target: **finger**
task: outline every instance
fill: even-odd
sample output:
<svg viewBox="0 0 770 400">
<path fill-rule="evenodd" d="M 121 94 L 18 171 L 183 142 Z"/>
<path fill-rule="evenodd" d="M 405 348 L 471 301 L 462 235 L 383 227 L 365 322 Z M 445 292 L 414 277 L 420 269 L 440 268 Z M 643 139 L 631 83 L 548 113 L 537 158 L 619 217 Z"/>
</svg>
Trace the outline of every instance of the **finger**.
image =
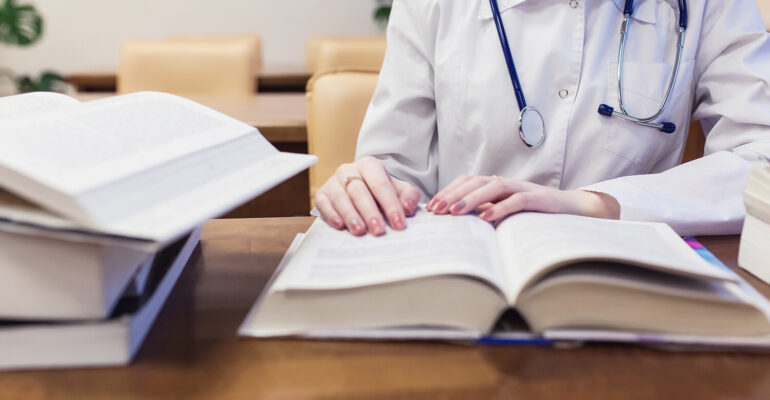
<svg viewBox="0 0 770 400">
<path fill-rule="evenodd" d="M 412 216 L 416 212 L 420 197 L 420 191 L 412 185 L 408 183 L 395 178 L 392 178 L 393 183 L 400 201 L 407 215 Z"/>
<path fill-rule="evenodd" d="M 543 211 L 538 206 L 543 200 L 541 195 L 536 192 L 519 192 L 521 193 L 516 193 L 504 200 L 499 202 L 492 207 L 483 212 L 479 217 L 490 222 L 499 220 L 507 216 L 524 211 Z"/>
<path fill-rule="evenodd" d="M 450 213 L 457 215 L 464 214 L 473 210 L 476 207 L 466 207 L 466 203 L 464 199 L 469 194 L 474 192 L 487 185 L 493 178 L 489 177 L 475 177 L 456 188 L 452 191 L 447 193 L 442 200 L 446 202 L 447 206 L 440 211 L 437 206 L 437 212 L 441 214 Z"/>
<path fill-rule="evenodd" d="M 430 211 L 436 212 L 436 206 L 441 202 L 441 198 L 448 192 L 461 185 L 474 177 L 466 175 L 462 175 L 457 178 L 444 188 L 435 195 L 433 197 L 426 208 L 429 212 Z"/>
<path fill-rule="evenodd" d="M 366 233 L 366 227 L 362 221 L 364 221 L 353 204 L 349 196 L 344 190 L 342 186 L 336 180 L 328 183 L 328 189 L 325 193 L 330 200 L 335 211 L 341 216 L 350 232 L 358 237 Z"/>
<path fill-rule="evenodd" d="M 371 161 L 369 162 L 364 162 L 361 168 L 361 175 L 365 182 L 368 189 L 376 202 L 382 210 L 387 218 L 391 227 L 397 230 L 401 230 L 405 228 L 405 215 L 403 207 L 400 202 L 393 183 L 389 175 L 380 161 Z M 364 215 L 368 224 L 379 221 L 382 217 L 378 210 L 377 214 L 379 217 L 372 215 L 371 218 L 376 218 L 370 222 L 369 216 Z M 383 225 L 383 232 L 375 234 L 385 233 Z M 361 208 L 358 209 L 366 214 Z M 366 206 L 370 205 L 366 202 Z"/>
<path fill-rule="evenodd" d="M 493 206 L 494 206 L 494 204 L 490 202 L 487 202 L 477 207 L 474 211 L 481 212 L 482 212 L 488 209 Z"/>
<path fill-rule="evenodd" d="M 347 186 L 346 191 L 355 207 L 364 220 L 368 231 L 373 235 L 378 236 L 385 233 L 385 226 L 384 219 L 367 184 L 363 180 L 357 179 L 350 182 Z"/>
<path fill-rule="evenodd" d="M 337 212 L 334 208 L 332 204 L 330 199 L 325 194 L 317 192 L 315 198 L 315 204 L 321 214 L 321 216 L 328 224 L 336 229 L 341 230 L 345 228 L 345 224 L 341 216 Z"/>
<path fill-rule="evenodd" d="M 457 207 L 452 210 L 454 214 L 465 214 L 477 208 L 486 203 L 496 203 L 511 196 L 512 194 L 522 192 L 527 192 L 532 189 L 527 182 L 509 178 L 491 177 L 483 186 L 465 195 L 456 205 Z"/>
</svg>

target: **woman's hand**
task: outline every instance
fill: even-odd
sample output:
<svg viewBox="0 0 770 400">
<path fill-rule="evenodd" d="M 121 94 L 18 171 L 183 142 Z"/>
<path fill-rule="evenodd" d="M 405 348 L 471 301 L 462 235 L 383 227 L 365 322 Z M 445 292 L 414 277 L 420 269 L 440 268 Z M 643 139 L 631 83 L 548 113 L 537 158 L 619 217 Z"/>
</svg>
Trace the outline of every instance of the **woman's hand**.
<svg viewBox="0 0 770 400">
<path fill-rule="evenodd" d="M 559 190 L 512 178 L 477 176 L 463 176 L 455 179 L 452 183 L 435 195 L 426 208 L 437 214 L 447 214 L 462 215 L 477 210 L 484 210 L 480 215 L 483 220 L 492 221 L 499 220 L 509 215 L 524 211 L 571 214 L 601 218 L 618 219 L 620 215 L 620 206 L 615 198 L 607 194 L 580 190 Z"/>
<path fill-rule="evenodd" d="M 406 216 L 411 216 L 415 211 L 420 198 L 420 193 L 414 186 L 390 176 L 381 161 L 372 157 L 364 157 L 352 163 L 340 165 L 336 172 L 315 194 L 315 203 L 323 219 L 330 225 L 339 230 L 347 228 L 351 233 L 357 236 L 364 235 L 367 231 L 373 235 L 378 236 L 385 233 L 385 215 L 392 229 L 403 230 L 406 226 Z"/>
</svg>

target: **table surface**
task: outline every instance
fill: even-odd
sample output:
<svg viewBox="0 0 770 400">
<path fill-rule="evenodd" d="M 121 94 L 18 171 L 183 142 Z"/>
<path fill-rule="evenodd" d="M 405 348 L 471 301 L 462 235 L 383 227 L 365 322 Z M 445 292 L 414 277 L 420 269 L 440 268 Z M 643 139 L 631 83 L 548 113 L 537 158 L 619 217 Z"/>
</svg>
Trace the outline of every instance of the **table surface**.
<svg viewBox="0 0 770 400">
<path fill-rule="evenodd" d="M 623 345 L 594 345 L 571 349 L 543 347 L 494 347 L 433 343 L 399 343 L 237 339 L 236 330 L 264 286 L 296 233 L 306 230 L 313 218 L 298 218 L 214 220 L 205 225 L 200 246 L 179 281 L 133 364 L 124 368 L 0 373 L 0 398 L 5 399 L 293 399 L 515 399 L 548 398 L 593 399 L 676 398 L 699 399 L 722 398 L 770 399 L 770 355 L 737 353 L 671 352 Z M 701 242 L 728 265 L 735 269 L 738 237 L 702 238 Z M 769 288 L 744 272 L 740 273 L 768 296 Z"/>
<path fill-rule="evenodd" d="M 257 128 L 270 141 L 274 143 L 307 143 L 306 97 L 304 93 L 264 93 L 246 97 L 200 96 L 186 96 L 192 100 L 212 108 Z M 81 92 L 74 96 L 81 101 L 87 101 L 100 99 L 117 95 L 111 92 Z"/>
<path fill-rule="evenodd" d="M 273 66 L 267 66 L 258 72 L 256 78 L 260 92 L 267 91 L 271 92 L 282 91 L 293 91 L 304 92 L 305 87 L 312 74 L 304 66 L 290 65 L 277 65 Z M 77 86 L 80 90 L 89 91 L 114 91 L 116 87 L 117 76 L 116 68 L 104 67 L 81 72 L 71 73 L 66 76 L 67 81 Z"/>
</svg>

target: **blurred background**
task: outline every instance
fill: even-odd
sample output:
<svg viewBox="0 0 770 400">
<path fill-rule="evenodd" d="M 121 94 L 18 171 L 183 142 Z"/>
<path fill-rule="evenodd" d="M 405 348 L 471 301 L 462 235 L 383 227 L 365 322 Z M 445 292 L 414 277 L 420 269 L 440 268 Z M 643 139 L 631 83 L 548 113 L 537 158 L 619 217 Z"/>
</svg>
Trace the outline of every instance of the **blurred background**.
<svg viewBox="0 0 770 400">
<path fill-rule="evenodd" d="M 64 92 L 84 102 L 124 93 L 146 90 L 169 92 L 187 97 L 254 126 L 281 151 L 318 154 L 320 162 L 311 169 L 227 215 L 231 217 L 268 217 L 306 215 L 313 206 L 314 192 L 334 171 L 339 164 L 353 160 L 358 131 L 375 87 L 386 48 L 385 33 L 392 0 L 143 0 L 123 1 L 85 0 L 0 0 L 0 95 L 42 90 Z M 701 156 L 705 138 L 697 121 L 692 125 L 683 162 Z M 770 0 L 757 0 L 766 25 L 770 27 Z"/>
<path fill-rule="evenodd" d="M 379 3 L 373 0 L 326 0 L 322 1 L 302 0 L 143 0 L 121 1 L 87 0 L 17 0 L 16 4 L 32 4 L 43 17 L 45 30 L 40 40 L 32 46 L 22 48 L 3 44 L 0 50 L 0 65 L 21 73 L 37 73 L 43 70 L 52 69 L 64 74 L 117 68 L 120 49 L 124 42 L 134 39 L 161 39 L 173 35 L 213 35 L 239 33 L 254 33 L 262 38 L 262 56 L 266 67 L 304 65 L 306 40 L 311 36 L 369 36 L 383 34 L 385 25 L 374 20 L 373 14 Z"/>
</svg>

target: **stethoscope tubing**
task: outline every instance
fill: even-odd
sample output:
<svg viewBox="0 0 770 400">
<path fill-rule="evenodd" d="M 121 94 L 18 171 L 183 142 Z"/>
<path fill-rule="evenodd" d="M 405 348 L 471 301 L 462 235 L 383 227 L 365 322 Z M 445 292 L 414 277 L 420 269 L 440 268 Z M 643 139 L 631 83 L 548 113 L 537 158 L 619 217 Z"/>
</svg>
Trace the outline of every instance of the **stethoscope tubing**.
<svg viewBox="0 0 770 400">
<path fill-rule="evenodd" d="M 512 83 L 519 108 L 519 110 L 523 112 L 527 105 L 515 65 L 507 36 L 502 19 L 497 0 L 490 0 L 490 4 L 496 27 L 501 43 L 503 53 L 507 66 L 510 78 Z"/>
<path fill-rule="evenodd" d="M 618 52 L 617 75 L 617 81 L 618 101 L 621 111 L 614 110 L 613 108 L 605 104 L 600 105 L 598 112 L 604 116 L 621 118 L 643 126 L 654 128 L 669 134 L 676 132 L 676 125 L 670 122 L 652 123 L 652 121 L 658 119 L 663 113 L 669 102 L 672 92 L 677 80 L 681 64 L 681 59 L 684 46 L 685 32 L 687 25 L 687 11 L 686 0 L 678 0 L 679 10 L 679 18 L 678 37 L 676 59 L 673 73 L 668 83 L 664 99 L 659 109 L 652 115 L 648 117 L 638 117 L 631 115 L 626 106 L 623 95 L 623 63 L 625 50 L 630 23 L 630 18 L 633 13 L 633 0 L 626 0 L 624 8 L 624 17 L 621 27 L 621 38 Z"/>
<path fill-rule="evenodd" d="M 618 100 L 620 111 L 615 110 L 610 106 L 602 103 L 597 111 L 602 115 L 609 117 L 615 116 L 646 127 L 651 127 L 670 134 L 676 132 L 676 125 L 670 122 L 652 123 L 662 115 L 669 101 L 678 77 L 684 45 L 685 33 L 688 21 L 686 0 L 678 0 L 679 11 L 677 52 L 675 66 L 667 87 L 665 97 L 659 109 L 652 115 L 648 117 L 638 117 L 631 115 L 626 106 L 623 95 L 623 63 L 630 22 L 633 12 L 634 0 L 626 0 L 623 11 L 623 21 L 621 25 L 621 38 L 618 51 L 617 76 Z M 490 0 L 490 6 L 511 81 L 520 112 L 520 132 L 523 128 L 521 122 L 524 113 L 534 108 L 527 105 L 515 65 L 497 0 Z M 521 132 L 523 142 L 533 148 L 533 144 L 527 141 L 524 134 Z M 534 147 L 542 143 L 541 139 Z M 537 111 L 538 115 L 542 122 L 542 117 Z"/>
<path fill-rule="evenodd" d="M 621 28 L 621 40 L 619 45 L 617 69 L 617 82 L 618 100 L 620 108 L 628 120 L 639 123 L 642 122 L 648 123 L 660 117 L 663 113 L 668 103 L 677 79 L 680 68 L 682 53 L 684 46 L 684 37 L 685 27 L 679 26 L 678 31 L 678 39 L 676 59 L 673 73 L 668 83 L 665 97 L 663 103 L 656 113 L 648 117 L 636 117 L 631 114 L 626 107 L 623 95 L 622 85 L 623 79 L 623 70 L 624 56 L 629 27 L 629 19 L 632 14 L 624 14 L 624 19 Z M 684 15 L 684 19 L 680 16 L 680 21 L 686 21 L 686 12 L 682 11 L 679 15 Z M 633 0 L 628 0 L 626 7 L 628 10 L 628 3 L 633 3 Z M 619 116 L 620 112 L 616 111 L 612 114 Z M 685 3 L 680 0 L 680 4 Z"/>
</svg>

